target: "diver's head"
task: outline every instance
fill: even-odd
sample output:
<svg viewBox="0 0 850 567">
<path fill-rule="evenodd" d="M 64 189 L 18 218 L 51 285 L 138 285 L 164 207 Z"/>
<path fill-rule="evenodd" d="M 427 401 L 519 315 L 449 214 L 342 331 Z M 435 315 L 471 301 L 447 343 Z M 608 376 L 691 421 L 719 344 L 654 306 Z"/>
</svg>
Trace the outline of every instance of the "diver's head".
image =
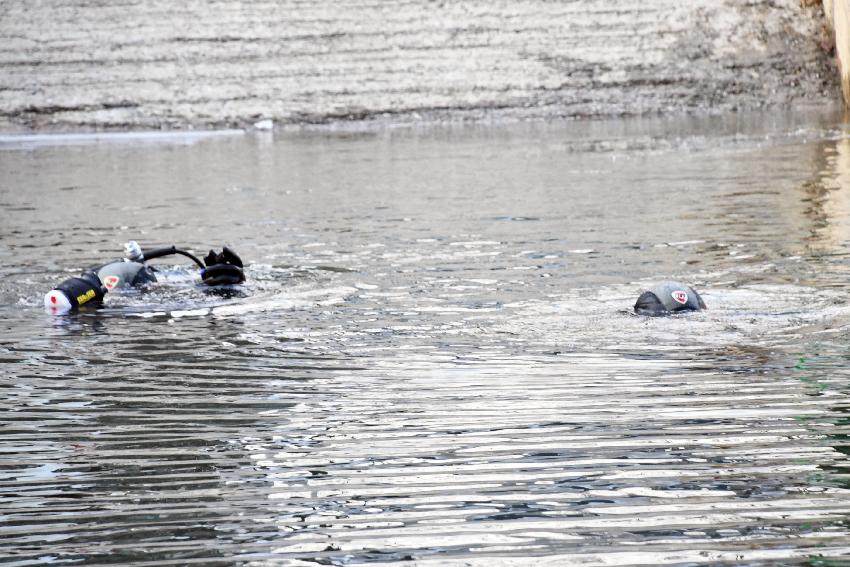
<svg viewBox="0 0 850 567">
<path fill-rule="evenodd" d="M 695 311 L 707 308 L 697 292 L 691 287 L 679 282 L 664 281 L 641 293 L 634 307 L 635 312 L 640 315 L 655 316 L 661 316 L 684 311 Z"/>
</svg>

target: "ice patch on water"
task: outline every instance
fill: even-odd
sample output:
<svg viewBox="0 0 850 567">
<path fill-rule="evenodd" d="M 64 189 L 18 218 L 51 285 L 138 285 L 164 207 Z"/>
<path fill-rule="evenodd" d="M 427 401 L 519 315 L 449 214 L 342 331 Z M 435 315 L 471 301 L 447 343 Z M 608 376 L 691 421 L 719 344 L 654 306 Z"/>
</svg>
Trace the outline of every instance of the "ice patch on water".
<svg viewBox="0 0 850 567">
<path fill-rule="evenodd" d="M 187 317 L 195 317 L 204 316 L 210 313 L 210 309 L 206 308 L 201 309 L 185 310 L 180 310 L 172 311 L 170 315 L 174 318 Z"/>
<path fill-rule="evenodd" d="M 115 143 L 135 144 L 142 143 L 192 144 L 202 140 L 218 137 L 239 136 L 244 135 L 245 131 L 236 129 L 227 129 L 223 130 L 173 131 L 110 132 L 46 134 L 20 134 L 0 135 L 0 149 L 27 149 L 46 146 L 82 145 Z"/>
<path fill-rule="evenodd" d="M 316 307 L 323 307 L 340 304 L 349 296 L 357 292 L 356 288 L 350 287 L 334 287 L 310 290 L 283 292 L 270 297 L 268 296 L 251 300 L 247 302 L 211 308 L 213 316 L 220 317 L 250 313 Z"/>
</svg>

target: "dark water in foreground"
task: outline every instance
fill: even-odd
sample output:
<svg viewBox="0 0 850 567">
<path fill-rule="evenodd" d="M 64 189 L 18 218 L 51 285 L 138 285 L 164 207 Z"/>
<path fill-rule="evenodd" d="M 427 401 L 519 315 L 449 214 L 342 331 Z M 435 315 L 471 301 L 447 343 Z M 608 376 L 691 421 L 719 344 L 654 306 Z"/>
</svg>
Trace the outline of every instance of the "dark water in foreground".
<svg viewBox="0 0 850 567">
<path fill-rule="evenodd" d="M 0 564 L 343 565 L 375 563 L 495 565 L 836 564 L 850 560 L 850 396 L 850 136 L 836 115 L 812 113 L 406 131 L 225 135 L 207 138 L 37 139 L 0 141 L 0 428 Z M 104 309 L 61 318 L 44 315 L 40 298 L 55 282 L 116 254 L 129 238 L 145 246 L 179 244 L 200 252 L 230 243 L 249 264 L 249 282 L 236 298 L 206 295 L 185 262 L 164 261 L 165 279 L 144 293 L 110 296 Z M 701 291 L 710 310 L 672 319 L 642 319 L 628 313 L 643 284 L 665 278 L 685 278 Z"/>
</svg>

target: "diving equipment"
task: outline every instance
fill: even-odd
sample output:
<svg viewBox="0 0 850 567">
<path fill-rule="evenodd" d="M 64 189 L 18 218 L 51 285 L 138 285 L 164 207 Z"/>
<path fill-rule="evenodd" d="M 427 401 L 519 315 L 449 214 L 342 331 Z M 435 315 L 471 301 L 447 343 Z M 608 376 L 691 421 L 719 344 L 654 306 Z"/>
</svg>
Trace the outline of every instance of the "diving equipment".
<svg viewBox="0 0 850 567">
<path fill-rule="evenodd" d="M 657 316 L 662 316 L 684 311 L 695 311 L 707 308 L 699 294 L 691 287 L 680 282 L 666 281 L 658 284 L 649 290 L 642 293 L 637 300 L 634 307 L 635 312 L 640 315 Z"/>
<path fill-rule="evenodd" d="M 199 267 L 202 283 L 213 286 L 238 284 L 245 281 L 242 261 L 236 253 L 225 246 L 220 254 L 210 250 L 203 262 L 191 253 L 172 246 L 163 248 L 144 250 L 134 240 L 125 244 L 126 258 L 113 261 L 84 272 L 79 276 L 65 280 L 44 296 L 44 306 L 51 314 L 63 314 L 76 309 L 86 304 L 99 304 L 107 293 L 117 289 L 142 286 L 156 281 L 155 269 L 145 264 L 146 261 L 170 255 L 182 255 L 189 258 Z"/>
</svg>

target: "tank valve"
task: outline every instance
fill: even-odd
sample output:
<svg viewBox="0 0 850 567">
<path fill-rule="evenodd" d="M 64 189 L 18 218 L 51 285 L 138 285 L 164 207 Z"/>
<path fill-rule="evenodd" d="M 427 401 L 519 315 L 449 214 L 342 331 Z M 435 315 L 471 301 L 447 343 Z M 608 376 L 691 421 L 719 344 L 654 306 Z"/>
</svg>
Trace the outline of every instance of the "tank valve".
<svg viewBox="0 0 850 567">
<path fill-rule="evenodd" d="M 137 262 L 143 262 L 145 258 L 141 248 L 137 242 L 131 240 L 124 245 L 126 256 L 129 260 Z"/>
</svg>

